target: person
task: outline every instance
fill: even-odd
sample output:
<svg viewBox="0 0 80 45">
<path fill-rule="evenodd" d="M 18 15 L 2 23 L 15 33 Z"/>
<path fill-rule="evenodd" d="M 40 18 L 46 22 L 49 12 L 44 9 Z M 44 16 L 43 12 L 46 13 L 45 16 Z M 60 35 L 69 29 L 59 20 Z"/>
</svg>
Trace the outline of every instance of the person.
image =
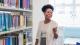
<svg viewBox="0 0 80 45">
<path fill-rule="evenodd" d="M 57 27 L 58 25 L 55 21 L 51 20 L 54 9 L 52 5 L 48 4 L 46 6 L 45 4 L 42 8 L 42 11 L 44 15 L 44 20 L 40 21 L 38 28 L 37 36 L 35 37 L 37 37 L 36 40 L 35 45 L 55 45 L 53 43 L 54 39 L 57 39 L 58 37 L 57 31 Z"/>
</svg>

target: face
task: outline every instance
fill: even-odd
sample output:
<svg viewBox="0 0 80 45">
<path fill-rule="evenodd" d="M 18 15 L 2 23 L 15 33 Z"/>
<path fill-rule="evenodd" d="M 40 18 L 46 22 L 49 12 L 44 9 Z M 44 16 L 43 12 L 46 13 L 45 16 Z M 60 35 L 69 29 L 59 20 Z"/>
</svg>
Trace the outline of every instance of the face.
<svg viewBox="0 0 80 45">
<path fill-rule="evenodd" d="M 45 19 L 51 19 L 53 11 L 51 10 L 53 9 L 47 9 L 44 13 Z"/>
</svg>

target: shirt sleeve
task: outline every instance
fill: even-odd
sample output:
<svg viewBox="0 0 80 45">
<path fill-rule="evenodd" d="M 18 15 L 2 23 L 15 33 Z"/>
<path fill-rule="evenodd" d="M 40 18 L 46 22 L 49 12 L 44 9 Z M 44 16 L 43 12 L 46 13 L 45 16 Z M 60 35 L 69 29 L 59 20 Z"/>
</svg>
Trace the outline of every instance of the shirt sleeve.
<svg viewBox="0 0 80 45">
<path fill-rule="evenodd" d="M 38 27 L 36 39 L 39 39 L 40 37 L 41 30 L 40 32 L 40 30 L 41 24 L 39 22 Z"/>
</svg>

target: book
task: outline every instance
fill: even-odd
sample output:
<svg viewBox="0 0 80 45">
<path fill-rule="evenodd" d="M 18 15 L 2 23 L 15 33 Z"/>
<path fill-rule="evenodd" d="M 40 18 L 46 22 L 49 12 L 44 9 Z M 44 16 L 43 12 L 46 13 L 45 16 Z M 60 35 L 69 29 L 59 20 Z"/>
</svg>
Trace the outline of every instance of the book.
<svg viewBox="0 0 80 45">
<path fill-rule="evenodd" d="M 18 38 L 19 37 L 15 36 L 11 38 L 12 40 L 12 45 L 18 45 Z"/>
<path fill-rule="evenodd" d="M 9 19 L 8 24 L 8 28 L 11 28 L 12 27 L 12 23 L 11 20 L 12 22 L 12 17 L 9 13 L 8 17 L 8 21 Z"/>
<path fill-rule="evenodd" d="M 16 27 L 16 16 L 14 14 L 12 17 L 12 26 L 15 27 Z"/>
<path fill-rule="evenodd" d="M 3 31 L 7 31 L 6 26 L 6 17 L 4 12 L 3 14 Z"/>
<path fill-rule="evenodd" d="M 30 0 L 26 0 L 26 1 L 27 8 L 25 9 L 29 9 L 30 7 Z"/>
<path fill-rule="evenodd" d="M 30 0 L 30 10 L 32 10 L 32 0 Z"/>
<path fill-rule="evenodd" d="M 5 13 L 6 23 L 5 21 L 6 25 L 6 30 L 8 31 L 9 30 L 8 25 L 8 21 L 9 23 L 8 18 L 9 13 Z"/>
<path fill-rule="evenodd" d="M 0 38 L 0 45 L 4 45 L 4 39 L 2 38 Z"/>
<path fill-rule="evenodd" d="M 18 40 L 19 38 L 19 45 L 23 45 L 23 33 L 19 33 Z"/>
<path fill-rule="evenodd" d="M 0 6 L 4 6 L 4 0 L 0 0 Z"/>
<path fill-rule="evenodd" d="M 8 7 L 8 0 L 4 0 L 4 6 L 7 7 Z"/>
<path fill-rule="evenodd" d="M 9 36 L 6 36 L 5 39 L 5 45 L 11 45 L 11 40 Z"/>
<path fill-rule="evenodd" d="M 20 26 L 24 26 L 25 24 L 25 17 L 22 15 L 20 15 Z"/>
<path fill-rule="evenodd" d="M 23 9 L 26 9 L 27 7 L 26 0 L 23 0 Z"/>
<path fill-rule="evenodd" d="M 16 8 L 16 0 L 10 0 L 10 5 L 12 8 Z"/>
<path fill-rule="evenodd" d="M 2 31 L 2 12 L 0 12 L 0 31 Z"/>
<path fill-rule="evenodd" d="M 20 0 L 20 8 L 23 8 L 23 0 Z"/>
<path fill-rule="evenodd" d="M 16 8 L 19 8 L 19 0 L 16 0 Z"/>
<path fill-rule="evenodd" d="M 4 6 L 4 0 L 2 0 L 2 6 Z"/>
</svg>

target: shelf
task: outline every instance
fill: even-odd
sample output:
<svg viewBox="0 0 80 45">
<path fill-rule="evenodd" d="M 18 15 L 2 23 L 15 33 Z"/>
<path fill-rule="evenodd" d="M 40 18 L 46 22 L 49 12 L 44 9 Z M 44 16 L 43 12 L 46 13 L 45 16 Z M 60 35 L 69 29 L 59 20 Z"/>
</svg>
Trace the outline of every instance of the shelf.
<svg viewBox="0 0 80 45">
<path fill-rule="evenodd" d="M 26 27 L 22 26 L 24 27 L 20 27 L 16 29 L 12 29 L 9 31 L 4 31 L 0 32 L 0 35 L 6 34 L 19 31 L 22 31 L 26 29 L 33 28 L 31 27 Z"/>
<path fill-rule="evenodd" d="M 4 7 L 0 6 L 0 11 L 13 11 L 24 12 L 32 12 L 32 10 L 26 9 L 14 8 L 8 7 Z"/>
</svg>

